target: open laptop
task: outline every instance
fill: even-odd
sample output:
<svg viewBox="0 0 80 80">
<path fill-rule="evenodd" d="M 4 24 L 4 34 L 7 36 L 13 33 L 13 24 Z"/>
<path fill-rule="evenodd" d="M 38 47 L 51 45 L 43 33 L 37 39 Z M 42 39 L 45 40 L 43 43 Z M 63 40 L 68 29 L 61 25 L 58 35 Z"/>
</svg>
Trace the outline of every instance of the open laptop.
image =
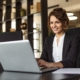
<svg viewBox="0 0 80 80">
<path fill-rule="evenodd" d="M 27 72 L 40 73 L 44 72 L 57 70 L 57 68 L 53 68 L 45 69 L 40 70 L 40 69 L 34 56 L 33 51 L 30 44 L 29 40 L 18 40 L 20 41 L 16 41 L 2 42 L 0 44 L 0 61 L 2 66 L 5 71 L 12 71 Z"/>
</svg>

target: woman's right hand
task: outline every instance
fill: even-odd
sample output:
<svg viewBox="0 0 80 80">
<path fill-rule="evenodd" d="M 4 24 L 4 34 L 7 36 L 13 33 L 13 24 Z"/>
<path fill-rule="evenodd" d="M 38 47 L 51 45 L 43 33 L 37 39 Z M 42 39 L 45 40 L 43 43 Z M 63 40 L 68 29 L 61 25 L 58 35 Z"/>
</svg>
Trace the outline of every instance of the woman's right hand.
<svg viewBox="0 0 80 80">
<path fill-rule="evenodd" d="M 51 68 L 53 63 L 45 61 L 41 59 L 37 59 L 39 60 L 37 61 L 39 66 L 41 67 L 50 68 Z"/>
</svg>

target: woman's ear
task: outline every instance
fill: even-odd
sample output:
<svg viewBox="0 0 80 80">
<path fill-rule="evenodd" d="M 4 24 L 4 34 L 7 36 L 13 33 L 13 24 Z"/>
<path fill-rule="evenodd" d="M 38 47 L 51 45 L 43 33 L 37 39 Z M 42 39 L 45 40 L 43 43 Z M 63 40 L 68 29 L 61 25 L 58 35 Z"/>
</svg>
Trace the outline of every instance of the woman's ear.
<svg viewBox="0 0 80 80">
<path fill-rule="evenodd" d="M 65 25 L 67 25 L 67 22 L 65 20 Z"/>
</svg>

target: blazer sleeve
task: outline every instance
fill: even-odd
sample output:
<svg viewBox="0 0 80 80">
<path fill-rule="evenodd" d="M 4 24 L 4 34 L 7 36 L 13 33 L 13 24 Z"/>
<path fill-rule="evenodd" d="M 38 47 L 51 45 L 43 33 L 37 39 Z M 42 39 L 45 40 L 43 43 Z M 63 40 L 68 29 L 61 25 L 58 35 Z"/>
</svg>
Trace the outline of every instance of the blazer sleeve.
<svg viewBox="0 0 80 80">
<path fill-rule="evenodd" d="M 69 49 L 67 50 L 69 50 L 64 60 L 61 61 L 62 65 L 63 63 L 64 68 L 71 68 L 75 67 L 76 63 L 77 56 L 79 49 L 79 37 L 74 37 L 73 39 L 73 36 L 69 44 Z"/>
<path fill-rule="evenodd" d="M 80 47 L 79 45 L 79 50 L 76 62 L 76 67 L 79 68 L 80 68 Z M 80 46 L 80 43 L 79 44 Z"/>
<path fill-rule="evenodd" d="M 79 68 L 80 68 L 80 41 L 79 44 L 79 50 L 76 62 L 76 67 Z"/>
<path fill-rule="evenodd" d="M 45 41 L 42 53 L 40 58 L 46 61 L 48 61 L 48 47 L 47 40 L 48 36 L 45 40 Z"/>
</svg>

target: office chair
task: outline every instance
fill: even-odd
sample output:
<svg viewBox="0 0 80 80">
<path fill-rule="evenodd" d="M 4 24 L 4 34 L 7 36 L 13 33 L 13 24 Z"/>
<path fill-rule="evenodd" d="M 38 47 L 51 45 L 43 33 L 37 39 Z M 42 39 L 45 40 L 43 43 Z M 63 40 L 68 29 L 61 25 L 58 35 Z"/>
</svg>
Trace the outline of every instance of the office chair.
<svg viewBox="0 0 80 80">
<path fill-rule="evenodd" d="M 0 42 L 12 41 L 17 40 L 22 40 L 23 39 L 22 36 L 22 32 L 20 31 L 16 31 L 18 32 L 10 32 L 0 33 Z"/>
<path fill-rule="evenodd" d="M 73 34 L 77 36 L 79 36 L 80 39 L 80 28 L 71 28 L 73 29 L 68 29 L 67 31 L 68 33 Z M 80 43 L 79 44 L 79 49 L 76 61 L 76 67 L 79 68 L 80 68 Z M 80 42 L 80 40 L 78 41 Z"/>
</svg>

